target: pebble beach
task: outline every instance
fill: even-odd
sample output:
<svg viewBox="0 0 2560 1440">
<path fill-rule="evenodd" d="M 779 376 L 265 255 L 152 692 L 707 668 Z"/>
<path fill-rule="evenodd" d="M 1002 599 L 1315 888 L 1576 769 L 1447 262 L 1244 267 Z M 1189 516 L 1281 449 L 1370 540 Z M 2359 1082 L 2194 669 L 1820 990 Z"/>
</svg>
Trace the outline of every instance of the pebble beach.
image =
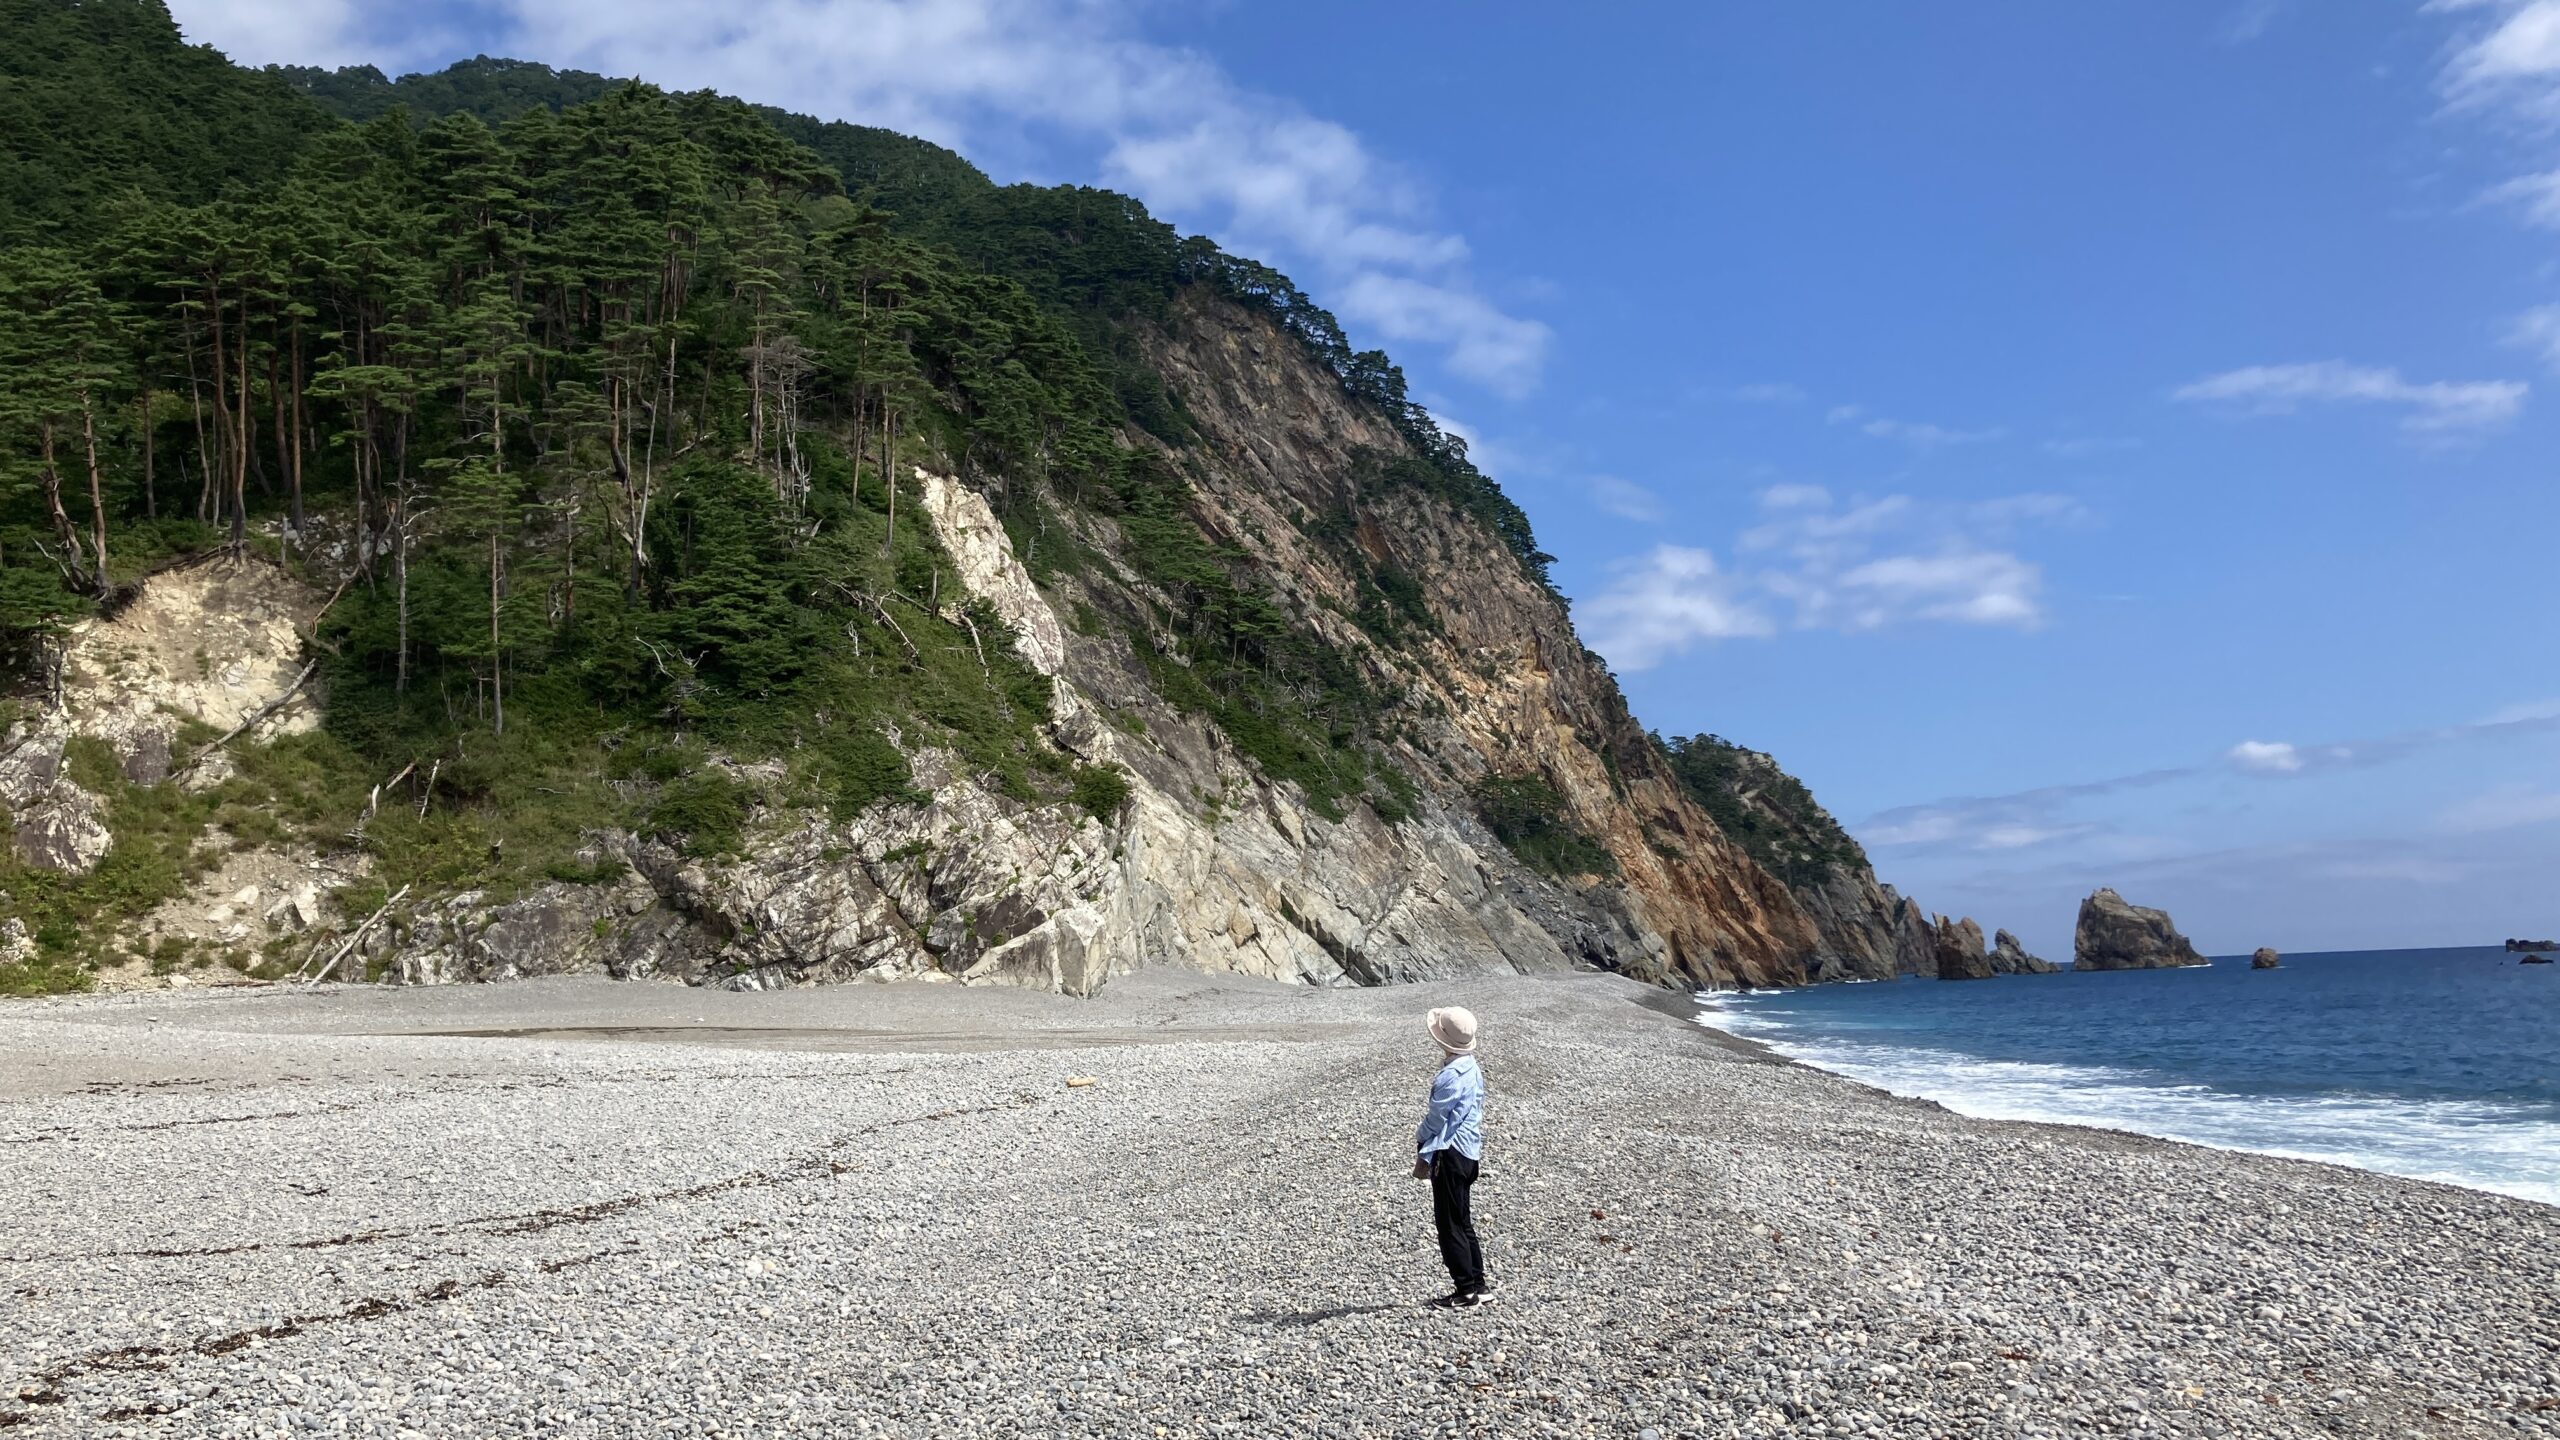
<svg viewBox="0 0 2560 1440">
<path fill-rule="evenodd" d="M 1687 998 L 1592 974 L 1321 991 L 1169 971 L 1119 978 L 1094 999 L 913 984 L 740 994 L 580 979 L 415 990 L 287 987 L 74 998 L 0 1007 L 0 1427 L 14 1436 L 1861 1436 L 2496 1436 L 2560 1434 L 2560 1208 L 2440 1185 L 2087 1129 L 1968 1119 L 1787 1062 L 1691 1022 Z M 1444 1285 L 1409 1138 L 1434 1061 L 1419 1016 L 1454 1003 L 1483 1017 L 1489 1146 L 1476 1202 L 1497 1301 L 1475 1312 L 1423 1308 Z"/>
</svg>

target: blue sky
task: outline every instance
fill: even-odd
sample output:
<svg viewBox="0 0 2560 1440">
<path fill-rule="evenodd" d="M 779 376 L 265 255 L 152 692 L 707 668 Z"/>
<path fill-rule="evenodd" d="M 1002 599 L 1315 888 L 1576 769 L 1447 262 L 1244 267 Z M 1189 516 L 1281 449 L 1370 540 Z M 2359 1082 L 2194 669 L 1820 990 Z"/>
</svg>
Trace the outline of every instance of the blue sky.
<svg viewBox="0 0 2560 1440">
<path fill-rule="evenodd" d="M 1364 343 L 1383 344 L 1533 517 L 1588 639 L 1615 663 L 1640 717 L 1666 734 L 1709 730 L 1778 754 L 1868 845 L 1885 880 L 2064 955 L 2076 899 L 2099 883 L 2169 909 L 2208 951 L 2466 943 L 2560 925 L 2560 0 L 2245 0 L 1613 7 L 1606 25 L 1530 4 L 1430 6 L 736 0 L 715 27 L 678 0 L 397 6 L 357 0 L 176 0 L 188 31 L 244 59 L 430 68 L 480 50 L 720 90 L 941 139 L 1003 179 L 1103 182 L 1296 275 Z"/>
</svg>

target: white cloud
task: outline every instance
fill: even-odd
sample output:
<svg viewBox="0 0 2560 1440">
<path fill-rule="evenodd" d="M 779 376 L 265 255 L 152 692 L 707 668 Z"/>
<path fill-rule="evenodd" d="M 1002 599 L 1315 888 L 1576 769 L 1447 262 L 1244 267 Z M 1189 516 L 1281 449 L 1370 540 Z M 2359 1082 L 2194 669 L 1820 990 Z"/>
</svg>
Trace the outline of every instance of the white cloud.
<svg viewBox="0 0 2560 1440">
<path fill-rule="evenodd" d="M 2451 109 L 2503 122 L 2503 128 L 2539 143 L 2560 125 L 2560 0 L 2430 0 L 2424 11 L 2466 16 L 2437 79 Z M 2486 190 L 2483 200 L 2516 205 L 2528 223 L 2560 230 L 2560 169 L 2522 175 Z"/>
<path fill-rule="evenodd" d="M 1770 556 L 1770 565 L 1755 576 L 1757 586 L 1791 603 L 1796 627 L 1860 632 L 1916 620 L 2029 628 L 2041 623 L 2041 568 L 1985 541 L 2025 523 L 2053 521 L 2075 506 L 2062 497 L 2020 496 L 1962 506 L 1926 504 L 1904 494 L 1857 500 L 1837 509 L 1817 487 L 1774 487 L 1761 495 L 1766 520 L 1739 537 L 1742 551 Z"/>
<path fill-rule="evenodd" d="M 2074 497 L 2048 492 L 2032 492 L 1971 503 L 1963 508 L 1971 524 L 1984 529 L 2004 532 L 2024 523 L 2073 524 L 2085 522 L 2091 518 L 2087 507 Z"/>
<path fill-rule="evenodd" d="M 1534 388 L 1552 332 L 1543 322 L 1513 318 L 1465 288 L 1366 269 L 1350 276 L 1334 306 L 1355 324 L 1367 323 L 1391 341 L 1421 341 L 1445 345 L 1452 369 L 1507 396 L 1518 399 Z"/>
<path fill-rule="evenodd" d="M 1925 422 L 1911 422 L 1870 415 L 1864 406 L 1857 404 L 1838 404 L 1826 411 L 1826 422 L 1833 425 L 1855 425 L 1859 432 L 1873 438 L 1897 441 L 1918 449 L 1987 442 L 2006 437 L 2005 428 L 1958 429 Z"/>
<path fill-rule="evenodd" d="M 2508 785 L 2491 790 L 2449 808 L 2438 818 L 2441 828 L 2458 833 L 2478 833 L 2560 821 L 2560 790 L 2539 789 L 2524 785 Z"/>
<path fill-rule="evenodd" d="M 1950 445 L 1983 443 L 2004 438 L 2007 432 L 2001 428 L 1964 430 L 1923 422 L 1908 422 L 1875 417 L 1858 426 L 1862 433 L 1874 438 L 1894 440 L 1918 448 L 1927 449 Z"/>
<path fill-rule="evenodd" d="M 1594 475 L 1586 482 L 1595 502 L 1604 510 L 1625 519 L 1642 523 L 1656 523 L 1665 518 L 1665 511 L 1659 496 L 1644 487 L 1614 476 Z"/>
<path fill-rule="evenodd" d="M 1892 556 L 1868 562 L 1839 574 L 1817 612 L 1842 629 L 1867 630 L 1910 619 L 2029 628 L 2041 622 L 2041 569 L 2010 553 L 1955 545 L 1933 554 Z"/>
<path fill-rule="evenodd" d="M 1239 84 L 1205 54 L 1143 40 L 1137 26 L 1149 0 L 733 0 L 712 14 L 690 0 L 496 0 L 475 9 L 475 45 L 555 65 L 644 78 L 672 89 L 711 88 L 784 108 L 903 130 L 1015 170 L 1073 168 L 1131 192 L 1167 216 L 1290 269 L 1357 332 L 1443 348 L 1452 369 L 1509 397 L 1535 386 L 1551 336 L 1545 324 L 1508 314 L 1469 280 L 1465 238 L 1431 224 L 1419 188 L 1347 128 Z M 416 6 L 379 0 L 176 0 L 173 8 L 192 39 L 213 43 L 246 62 L 423 64 L 464 51 Z"/>
<path fill-rule="evenodd" d="M 2560 697 L 2509 704 L 2501 708 L 2476 725 L 2462 728 L 2471 729 L 2517 725 L 2537 725 L 2545 722 L 2560 721 Z"/>
<path fill-rule="evenodd" d="M 2356 403 L 2404 408 L 2403 429 L 2437 435 L 2491 428 L 2512 420 L 2520 411 L 2530 387 L 2522 381 L 2409 382 L 2392 368 L 2357 366 L 2334 360 L 2323 362 L 2251 366 L 2206 377 L 2172 391 L 2176 401 L 2234 406 L 2251 415 L 2288 414 L 2307 403 Z"/>
<path fill-rule="evenodd" d="M 2560 229 L 2560 170 L 2514 177 L 2482 193 L 2481 200 L 2486 203 L 2513 205 L 2529 223 L 2545 228 Z"/>
<path fill-rule="evenodd" d="M 1763 520 L 1736 538 L 1737 569 L 1718 568 L 1707 551 L 1667 545 L 1619 566 L 1600 595 L 1576 608 L 1599 650 L 1623 671 L 1647 669 L 1701 642 L 1776 634 L 1781 613 L 1788 628 L 1862 633 L 1915 622 L 2032 629 L 2043 622 L 2041 567 L 1986 540 L 2021 525 L 2056 523 L 2079 515 L 2067 497 L 2027 495 L 1963 505 L 1922 502 L 1905 495 L 1855 499 L 1844 505 L 1818 484 L 1773 484 L 1759 494 Z"/>
<path fill-rule="evenodd" d="M 2252 739 L 2235 744 L 2227 753 L 2227 758 L 2235 767 L 2252 772 L 2284 774 L 2299 773 L 2307 763 L 2296 746 L 2286 742 L 2264 742 Z"/>
<path fill-rule="evenodd" d="M 2549 304 L 2531 309 L 2518 316 L 2509 329 L 2508 336 L 2510 343 L 2532 350 L 2555 372 L 2560 372 L 2560 304 Z"/>
<path fill-rule="evenodd" d="M 1906 807 L 1856 827 L 1859 840 L 1871 848 L 1943 847 L 1978 852 L 2005 852 L 2076 840 L 2098 833 L 2101 827 L 2086 823 L 2048 821 L 2032 810 L 1977 806 L 1972 802 L 1959 801 L 1943 806 Z"/>
<path fill-rule="evenodd" d="M 2041 447 L 2046 453 L 2065 459 L 2083 459 L 2105 454 L 2124 452 L 2139 449 L 2144 443 L 2138 439 L 2119 437 L 2074 437 L 2044 441 Z"/>
<path fill-rule="evenodd" d="M 1758 498 L 1764 508 L 1774 510 L 1802 508 L 1827 508 L 1832 500 L 1828 490 L 1820 485 L 1796 483 L 1785 483 L 1768 487 L 1761 492 Z"/>
<path fill-rule="evenodd" d="M 2560 112 L 2560 0 L 2435 0 L 2424 8 L 2437 12 L 2489 12 L 2491 19 L 2471 29 L 2443 70 L 2442 82 L 2457 104 L 2509 104 L 2528 118 L 2547 119 Z"/>
<path fill-rule="evenodd" d="M 1795 385 L 1781 382 L 1748 384 L 1735 388 L 1731 393 L 1731 398 L 1744 403 L 1782 405 L 1802 404 L 1809 399 L 1807 392 Z"/>
<path fill-rule="evenodd" d="M 1708 550 L 1663 544 L 1634 561 L 1620 562 L 1611 585 L 1599 596 L 1576 610 L 1593 637 L 1593 647 L 1620 669 L 1646 670 L 1705 641 L 1767 635 L 1774 629 L 1770 621 L 1741 597 L 1734 579 L 1720 572 Z"/>
<path fill-rule="evenodd" d="M 1991 827 L 1976 836 L 1976 847 L 1985 850 L 2009 850 L 2045 844 L 2072 834 L 2068 829 L 2052 829 L 2022 824 L 2009 824 Z"/>
<path fill-rule="evenodd" d="M 2237 45 L 2250 43 L 2265 34 L 2288 6 L 2290 0 L 2241 0 L 2240 4 L 2227 15 L 2217 31 L 2217 38 L 2224 44 Z"/>
</svg>

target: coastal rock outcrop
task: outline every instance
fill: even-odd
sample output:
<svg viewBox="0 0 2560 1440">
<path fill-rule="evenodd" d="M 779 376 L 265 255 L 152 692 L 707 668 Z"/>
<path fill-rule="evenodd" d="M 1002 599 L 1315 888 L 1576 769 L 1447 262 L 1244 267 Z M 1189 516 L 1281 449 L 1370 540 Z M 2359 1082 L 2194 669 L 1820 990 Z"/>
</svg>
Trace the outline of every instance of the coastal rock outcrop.
<svg viewBox="0 0 2560 1440">
<path fill-rule="evenodd" d="M 1940 915 L 1934 928 L 1934 948 L 1937 979 L 1958 980 L 1992 978 L 1996 972 L 1986 951 L 1983 933 L 1978 923 L 1969 917 L 1957 921 Z"/>
<path fill-rule="evenodd" d="M 2270 947 L 2260 947 L 2251 954 L 2251 969 L 2269 969 L 2280 968 L 2280 953 Z"/>
<path fill-rule="evenodd" d="M 1998 974 L 2055 974 L 2060 967 L 2025 950 L 2023 945 L 2011 932 L 2001 929 L 1996 932 L 1990 957 L 1991 968 Z"/>
<path fill-rule="evenodd" d="M 2210 964 L 2174 926 L 2165 911 L 2130 904 L 2111 888 L 2101 887 L 2082 901 L 2075 929 L 2074 969 L 2081 971 L 2195 967 Z"/>
</svg>

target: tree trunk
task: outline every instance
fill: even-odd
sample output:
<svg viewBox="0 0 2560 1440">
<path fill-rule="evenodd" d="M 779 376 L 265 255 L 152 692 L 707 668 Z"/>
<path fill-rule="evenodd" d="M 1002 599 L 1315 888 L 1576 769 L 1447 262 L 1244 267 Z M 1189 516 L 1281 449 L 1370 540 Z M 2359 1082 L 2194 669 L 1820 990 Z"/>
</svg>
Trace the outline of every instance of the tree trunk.
<svg viewBox="0 0 2560 1440">
<path fill-rule="evenodd" d="M 303 498 L 303 460 L 304 438 L 302 330 L 301 315 L 296 314 L 292 329 L 291 382 L 292 446 L 289 470 L 291 524 L 298 537 L 305 530 L 305 514 Z"/>
<path fill-rule="evenodd" d="M 884 555 L 893 555 L 896 517 L 896 491 L 894 449 L 896 411 L 884 402 L 883 421 L 882 472 L 887 502 L 887 525 L 883 551 Z M 894 585 L 894 565 L 890 581 Z"/>
<path fill-rule="evenodd" d="M 501 574 L 499 540 L 498 534 L 492 530 L 489 539 L 491 577 L 490 582 L 490 626 L 492 642 L 491 689 L 493 733 L 503 734 L 504 722 L 500 617 Z"/>
<path fill-rule="evenodd" d="M 146 519 L 156 520 L 155 426 L 153 422 L 153 393 L 146 384 L 138 398 L 139 422 L 142 444 L 142 466 Z"/>
<path fill-rule="evenodd" d="M 92 401 L 89 391 L 84 385 L 80 391 L 83 436 L 91 511 L 91 540 L 94 557 L 94 579 L 99 592 L 103 597 L 108 587 L 107 515 L 104 507 L 102 477 L 98 457 Z"/>
<path fill-rule="evenodd" d="M 271 348 L 267 357 L 267 378 L 269 383 L 270 425 L 279 472 L 290 488 L 293 467 L 291 452 L 291 438 L 281 374 L 282 358 L 278 351 Z"/>
<path fill-rule="evenodd" d="M 409 529 L 405 481 L 391 504 L 394 514 L 394 564 L 397 601 L 397 637 L 395 683 L 395 695 L 405 696 L 409 679 L 410 637 L 410 620 L 408 572 Z"/>
<path fill-rule="evenodd" d="M 196 507 L 196 519 L 201 523 L 209 523 L 214 491 L 214 472 L 206 424 L 202 376 L 192 327 L 188 328 L 187 349 L 190 372 L 191 408 L 195 435 L 200 484 Z"/>
<path fill-rule="evenodd" d="M 86 588 L 94 588 L 90 580 L 79 572 L 82 549 L 78 536 L 62 503 L 55 454 L 55 433 L 53 419 L 48 415 L 40 423 L 41 461 L 39 471 L 40 484 L 58 540 L 64 550 L 63 563 L 71 567 L 74 582 Z"/>
<path fill-rule="evenodd" d="M 230 542 L 235 553 L 245 549 L 245 496 L 251 449 L 249 359 L 247 328 L 244 311 L 242 322 L 237 327 L 237 362 L 236 417 L 234 434 L 230 528 Z"/>
</svg>

